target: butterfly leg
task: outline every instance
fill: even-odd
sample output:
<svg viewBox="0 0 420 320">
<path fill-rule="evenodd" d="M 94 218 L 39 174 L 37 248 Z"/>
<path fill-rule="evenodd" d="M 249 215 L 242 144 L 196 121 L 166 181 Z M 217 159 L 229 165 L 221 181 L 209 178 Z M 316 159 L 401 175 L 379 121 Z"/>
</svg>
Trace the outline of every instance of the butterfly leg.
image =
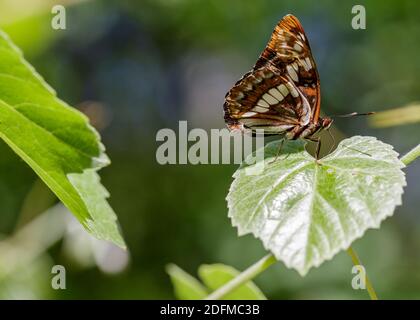
<svg viewBox="0 0 420 320">
<path fill-rule="evenodd" d="M 315 140 L 317 144 L 316 147 L 316 153 L 315 151 L 316 159 L 317 161 L 319 158 L 320 151 L 321 145 L 321 140 L 319 137 L 316 139 Z"/>
<path fill-rule="evenodd" d="M 270 161 L 269 164 L 271 164 L 275 162 L 276 162 L 280 155 L 284 142 L 285 139 L 281 139 L 280 145 L 278 149 L 275 157 L 274 160 Z"/>
<path fill-rule="evenodd" d="M 311 141 L 316 143 L 315 159 L 318 160 L 319 160 L 319 156 L 321 147 L 321 141 L 320 137 L 315 138 L 309 137 L 310 138 L 306 138 L 306 140 Z"/>
<path fill-rule="evenodd" d="M 332 141 L 331 147 L 330 148 L 328 152 L 328 154 L 330 154 L 334 148 L 336 144 L 335 139 L 333 135 L 330 130 L 330 129 L 325 130 L 327 131 Z"/>
<path fill-rule="evenodd" d="M 327 129 L 327 131 L 331 138 L 333 143 L 328 153 L 329 154 L 331 153 L 335 146 L 335 141 L 334 137 L 331 133 L 329 129 Z M 344 144 L 343 147 L 347 148 L 354 151 L 358 152 L 362 154 L 364 154 L 370 157 L 372 157 L 372 155 L 368 153 L 360 151 L 360 150 L 345 146 Z M 369 113 L 367 114 L 371 114 L 373 113 Z M 359 115 L 358 113 L 357 115 Z M 365 115 L 364 113 L 363 115 Z"/>
</svg>

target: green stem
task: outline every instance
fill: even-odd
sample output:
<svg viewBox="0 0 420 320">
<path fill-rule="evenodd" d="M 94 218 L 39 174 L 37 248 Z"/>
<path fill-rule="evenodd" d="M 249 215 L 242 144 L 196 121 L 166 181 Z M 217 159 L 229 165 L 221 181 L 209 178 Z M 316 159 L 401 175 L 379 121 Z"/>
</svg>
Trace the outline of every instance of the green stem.
<svg viewBox="0 0 420 320">
<path fill-rule="evenodd" d="M 366 283 L 366 287 L 371 300 L 378 300 L 378 298 L 374 289 L 366 273 L 366 279 L 365 277 Z M 347 251 L 350 256 L 352 260 L 354 265 L 362 265 L 362 264 L 356 253 L 351 246 L 347 250 Z"/>
<path fill-rule="evenodd" d="M 401 158 L 400 160 L 406 165 L 410 164 L 412 162 L 417 158 L 420 156 L 420 144 L 419 144 L 402 157 Z"/>
<path fill-rule="evenodd" d="M 252 265 L 236 277 L 221 287 L 216 290 L 205 298 L 205 300 L 216 300 L 220 299 L 228 294 L 237 288 L 246 283 L 255 277 L 277 261 L 272 254 L 269 254 L 264 257 Z"/>
</svg>

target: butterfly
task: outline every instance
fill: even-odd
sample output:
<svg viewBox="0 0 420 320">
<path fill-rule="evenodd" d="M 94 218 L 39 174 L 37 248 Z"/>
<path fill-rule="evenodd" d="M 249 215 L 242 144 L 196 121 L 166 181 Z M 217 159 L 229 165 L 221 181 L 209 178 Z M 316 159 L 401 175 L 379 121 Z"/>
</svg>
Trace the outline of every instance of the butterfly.
<svg viewBox="0 0 420 320">
<path fill-rule="evenodd" d="M 307 37 L 299 20 L 294 16 L 289 14 L 279 21 L 272 34 L 267 46 L 261 54 L 252 70 L 247 73 L 239 80 L 235 84 L 225 96 L 224 109 L 224 118 L 230 130 L 250 131 L 255 133 L 257 129 L 264 129 L 264 135 L 283 135 L 288 140 L 304 139 L 317 142 L 317 148 L 316 153 L 318 158 L 320 146 L 320 138 L 314 138 L 315 134 L 330 127 L 333 121 L 330 117 L 320 117 L 320 107 L 321 101 L 319 76 Z"/>
</svg>

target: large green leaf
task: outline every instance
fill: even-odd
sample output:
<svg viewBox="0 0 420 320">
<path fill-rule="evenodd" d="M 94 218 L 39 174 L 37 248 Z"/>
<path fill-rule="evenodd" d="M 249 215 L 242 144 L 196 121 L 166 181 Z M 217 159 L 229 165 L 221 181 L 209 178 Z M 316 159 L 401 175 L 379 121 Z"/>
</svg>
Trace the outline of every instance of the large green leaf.
<svg viewBox="0 0 420 320">
<path fill-rule="evenodd" d="M 240 272 L 234 268 L 230 266 L 222 264 L 212 264 L 210 265 L 206 264 L 200 266 L 198 272 L 201 279 L 208 288 L 212 291 L 214 291 L 220 287 L 232 280 L 240 274 Z M 266 298 L 259 288 L 251 280 L 231 292 L 222 298 L 225 300 L 265 300 Z"/>
<path fill-rule="evenodd" d="M 109 164 L 109 160 L 104 152 L 104 148 L 99 139 L 98 133 L 90 126 L 86 117 L 57 98 L 55 93 L 25 60 L 18 48 L 14 46 L 6 34 L 0 31 L 0 136 L 39 176 L 78 219 L 86 229 L 98 238 L 111 241 L 124 248 L 124 242 L 118 230 L 115 214 L 107 202 L 108 193 L 101 185 L 96 171 Z"/>
<path fill-rule="evenodd" d="M 264 171 L 258 175 L 250 175 L 252 166 L 242 165 L 235 173 L 228 197 L 229 216 L 241 235 L 251 233 L 262 241 L 263 245 L 288 267 L 296 269 L 301 275 L 305 275 L 311 267 L 318 266 L 324 261 L 330 259 L 339 251 L 348 248 L 353 241 L 362 236 L 368 228 L 379 228 L 381 221 L 393 214 L 395 207 L 401 204 L 401 197 L 406 181 L 402 170 L 404 166 L 391 146 L 381 142 L 372 137 L 356 136 L 342 141 L 333 153 L 317 161 L 304 150 L 304 142 L 294 141 L 285 144 L 279 159 L 273 161 L 279 147 L 279 141 L 268 144 L 264 150 Z"/>
</svg>

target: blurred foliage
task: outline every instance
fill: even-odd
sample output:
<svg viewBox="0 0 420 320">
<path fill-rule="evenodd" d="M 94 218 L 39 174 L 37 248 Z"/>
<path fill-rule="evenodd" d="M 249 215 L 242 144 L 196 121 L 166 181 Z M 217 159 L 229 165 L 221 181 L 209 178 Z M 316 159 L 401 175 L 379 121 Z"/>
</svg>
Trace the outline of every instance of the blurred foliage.
<svg viewBox="0 0 420 320">
<path fill-rule="evenodd" d="M 210 292 L 214 292 L 221 287 L 232 280 L 239 276 L 240 272 L 233 267 L 222 264 L 211 264 L 201 265 L 198 270 L 199 277 L 201 278 L 204 283 L 210 290 Z M 266 298 L 259 288 L 255 285 L 253 281 L 249 281 L 244 284 L 233 290 L 227 294 L 222 297 L 222 299 L 227 300 L 266 300 Z"/>
<path fill-rule="evenodd" d="M 170 264 L 165 268 L 170 278 L 174 288 L 174 292 L 176 299 L 183 300 L 201 300 L 206 298 L 209 293 L 207 289 L 199 280 L 195 278 L 191 275 L 187 273 L 175 264 Z"/>
<path fill-rule="evenodd" d="M 232 280 L 241 273 L 233 267 L 222 264 L 218 264 L 206 264 L 199 266 L 198 271 L 199 277 L 203 283 L 198 280 L 174 264 L 169 264 L 166 269 L 166 270 L 170 277 L 174 288 L 174 293 L 176 298 L 182 300 L 199 300 L 206 299 L 210 293 L 215 291 Z M 265 300 L 266 298 L 259 288 L 252 281 L 248 281 L 222 297 L 223 300 Z"/>
<path fill-rule="evenodd" d="M 46 7 L 22 18 L 11 19 L 20 11 L 5 11 L 10 0 L 0 0 L 0 26 L 5 27 L 4 16 L 15 22 L 36 19 L 39 27 L 23 26 L 11 36 L 25 51 L 26 57 L 68 103 L 84 109 L 88 100 L 96 104 L 90 117 L 107 115 L 101 132 L 113 165 L 103 171 L 103 183 L 111 193 L 110 203 L 118 214 L 130 252 L 130 262 L 124 272 L 111 275 L 91 266 L 82 265 L 67 255 L 62 242 L 53 243 L 38 262 L 24 267 L 28 275 L 39 274 L 39 283 L 11 282 L 0 287 L 1 297 L 72 298 L 174 298 L 173 291 L 164 266 L 173 262 L 192 273 L 203 263 L 221 262 L 242 270 L 266 254 L 262 246 L 250 236 L 238 238 L 228 219 L 225 199 L 236 165 L 182 165 L 160 166 L 155 161 L 156 133 L 162 126 L 177 129 L 179 120 L 189 120 L 189 128 L 224 128 L 222 107 L 224 95 L 234 82 L 253 66 L 279 18 L 290 12 L 300 19 L 308 35 L 321 77 L 323 114 L 332 115 L 352 112 L 381 111 L 419 100 L 420 42 L 416 41 L 420 28 L 420 2 L 409 0 L 395 2 L 363 1 L 367 11 L 367 29 L 357 31 L 350 28 L 352 1 L 209 0 L 85 1 L 67 8 L 67 30 L 50 31 L 50 8 Z M 418 213 L 418 198 L 420 167 L 418 161 L 406 169 L 408 183 L 402 204 L 392 218 L 385 221 L 379 231 L 370 231 L 355 245 L 380 298 L 420 298 L 420 219 Z M 347 298 L 366 299 L 366 292 L 351 289 L 351 259 L 342 252 L 335 259 L 312 271 L 304 278 L 279 263 L 254 280 L 269 299 Z M 35 181 L 35 175 L 0 142 L 0 231 L 6 239 L 17 229 L 24 200 Z M 395 146 L 396 151 L 404 152 L 418 143 L 420 127 L 416 124 L 377 129 L 368 127 L 366 118 L 336 119 L 335 125 L 345 135 L 372 135 Z M 67 267 L 67 290 L 57 291 L 49 287 L 51 264 L 61 264 Z M 32 217 L 40 213 L 42 207 L 25 203 L 25 216 Z M 28 39 L 19 40 L 19 33 Z"/>
<path fill-rule="evenodd" d="M 387 127 L 398 126 L 406 124 L 410 124 L 420 122 L 420 103 L 414 103 L 406 106 L 392 109 L 379 112 L 374 114 L 370 119 L 370 124 L 374 127 L 383 128 Z"/>
</svg>

